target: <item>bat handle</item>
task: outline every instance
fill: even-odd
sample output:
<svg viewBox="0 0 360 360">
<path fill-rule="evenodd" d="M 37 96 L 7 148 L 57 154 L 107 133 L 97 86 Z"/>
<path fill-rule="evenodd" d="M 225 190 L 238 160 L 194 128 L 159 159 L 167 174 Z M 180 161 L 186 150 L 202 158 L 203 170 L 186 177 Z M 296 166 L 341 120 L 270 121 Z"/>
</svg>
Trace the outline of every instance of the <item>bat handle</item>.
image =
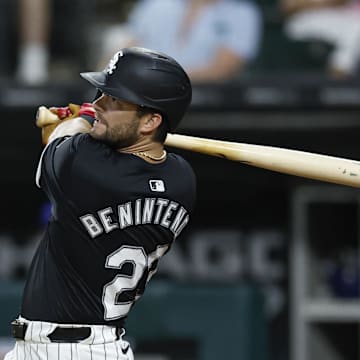
<svg viewBox="0 0 360 360">
<path fill-rule="evenodd" d="M 40 106 L 37 111 L 36 114 L 36 125 L 41 128 L 46 127 L 44 126 L 51 125 L 57 123 L 60 119 L 59 117 L 44 106 Z"/>
</svg>

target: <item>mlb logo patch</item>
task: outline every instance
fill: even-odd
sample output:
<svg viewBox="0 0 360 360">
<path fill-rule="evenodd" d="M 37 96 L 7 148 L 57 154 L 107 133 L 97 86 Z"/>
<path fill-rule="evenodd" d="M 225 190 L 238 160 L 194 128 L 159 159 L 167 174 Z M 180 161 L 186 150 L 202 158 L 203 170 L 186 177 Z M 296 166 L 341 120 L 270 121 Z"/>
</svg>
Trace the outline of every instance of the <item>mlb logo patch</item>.
<svg viewBox="0 0 360 360">
<path fill-rule="evenodd" d="M 156 192 L 165 192 L 165 186 L 163 180 L 149 180 L 149 182 L 150 190 Z"/>
</svg>

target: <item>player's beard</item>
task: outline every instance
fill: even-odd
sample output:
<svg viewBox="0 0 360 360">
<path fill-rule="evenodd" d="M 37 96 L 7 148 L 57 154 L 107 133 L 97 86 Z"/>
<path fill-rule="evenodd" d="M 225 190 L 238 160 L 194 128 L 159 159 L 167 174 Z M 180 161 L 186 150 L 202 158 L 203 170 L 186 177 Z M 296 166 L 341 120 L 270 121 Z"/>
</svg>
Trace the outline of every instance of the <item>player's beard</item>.
<svg viewBox="0 0 360 360">
<path fill-rule="evenodd" d="M 100 133 L 95 130 L 90 132 L 90 134 L 93 138 L 101 141 L 105 143 L 111 147 L 115 149 L 119 149 L 127 147 L 132 145 L 137 142 L 140 136 L 138 131 L 140 122 L 140 117 L 134 116 L 135 117 L 126 123 L 127 124 L 122 123 L 115 125 L 111 127 L 106 124 L 101 125 L 106 127 L 104 131 Z"/>
</svg>

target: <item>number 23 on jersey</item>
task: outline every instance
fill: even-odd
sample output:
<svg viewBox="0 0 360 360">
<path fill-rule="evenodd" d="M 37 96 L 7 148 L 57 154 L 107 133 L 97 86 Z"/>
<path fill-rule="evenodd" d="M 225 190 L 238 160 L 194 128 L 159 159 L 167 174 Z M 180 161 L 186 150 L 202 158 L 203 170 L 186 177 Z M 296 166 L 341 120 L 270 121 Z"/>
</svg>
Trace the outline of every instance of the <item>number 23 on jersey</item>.
<svg viewBox="0 0 360 360">
<path fill-rule="evenodd" d="M 104 308 L 104 319 L 108 321 L 118 319 L 127 315 L 132 305 L 141 295 L 134 295 L 132 298 L 125 302 L 118 302 L 117 300 L 121 293 L 137 289 L 145 271 L 149 272 L 145 283 L 149 281 L 156 271 L 157 262 L 167 251 L 170 245 L 164 245 L 162 246 L 158 246 L 154 252 L 147 255 L 142 247 L 128 246 L 123 246 L 107 256 L 105 264 L 106 268 L 116 269 L 120 270 L 125 263 L 130 263 L 134 267 L 131 275 L 117 274 L 112 281 L 106 284 L 103 288 L 103 293 L 102 300 Z"/>
</svg>

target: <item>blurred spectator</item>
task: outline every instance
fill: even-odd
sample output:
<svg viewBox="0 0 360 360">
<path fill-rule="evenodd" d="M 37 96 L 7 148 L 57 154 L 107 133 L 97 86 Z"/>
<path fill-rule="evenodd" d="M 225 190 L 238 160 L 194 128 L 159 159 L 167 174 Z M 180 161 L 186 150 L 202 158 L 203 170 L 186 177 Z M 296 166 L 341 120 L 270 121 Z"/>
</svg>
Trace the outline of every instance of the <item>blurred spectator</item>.
<svg viewBox="0 0 360 360">
<path fill-rule="evenodd" d="M 16 73 L 17 79 L 21 82 L 33 85 L 37 85 L 45 82 L 48 78 L 49 48 L 49 23 L 50 19 L 49 0 L 19 0 L 19 37 L 18 60 Z"/>
<path fill-rule="evenodd" d="M 103 68 L 107 59 L 120 48 L 127 46 L 138 46 L 152 48 L 170 55 L 177 59 L 187 71 L 192 80 L 196 82 L 207 82 L 226 80 L 241 72 L 257 55 L 262 32 L 262 19 L 260 11 L 255 4 L 247 1 L 231 0 L 143 0 L 137 2 L 131 12 L 125 24 L 115 25 L 105 32 L 103 43 L 102 55 L 98 67 Z"/>
<path fill-rule="evenodd" d="M 287 17 L 285 25 L 285 31 L 288 37 L 294 40 L 317 40 L 322 41 L 331 45 L 332 49 L 328 60 L 327 69 L 330 75 L 336 78 L 346 78 L 356 74 L 359 66 L 360 54 L 360 0 L 280 0 L 282 9 Z"/>
<path fill-rule="evenodd" d="M 88 55 L 87 51 L 89 42 L 89 27 L 94 18 L 96 0 L 0 0 L 0 45 L 3 50 L 3 55 L 0 61 L 0 75 L 7 77 L 14 74 L 18 83 L 32 85 L 40 85 L 54 79 L 61 81 L 72 78 L 72 73 L 85 68 Z M 76 36 L 73 35 L 76 30 Z"/>
</svg>

